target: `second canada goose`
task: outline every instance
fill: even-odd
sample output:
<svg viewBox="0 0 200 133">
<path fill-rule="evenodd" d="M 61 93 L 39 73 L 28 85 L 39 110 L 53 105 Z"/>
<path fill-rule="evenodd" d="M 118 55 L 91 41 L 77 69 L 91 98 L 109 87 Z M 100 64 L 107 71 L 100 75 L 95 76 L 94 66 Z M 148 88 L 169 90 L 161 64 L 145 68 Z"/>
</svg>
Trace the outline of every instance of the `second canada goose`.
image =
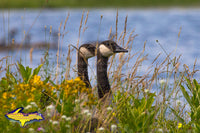
<svg viewBox="0 0 200 133">
<path fill-rule="evenodd" d="M 107 74 L 107 66 L 109 57 L 115 53 L 126 52 L 128 52 L 129 51 L 125 49 L 116 44 L 116 42 L 109 40 L 101 42 L 98 46 L 97 53 L 97 80 L 98 94 L 99 98 L 103 98 L 106 93 L 110 92 L 110 86 Z"/>
<path fill-rule="evenodd" d="M 81 79 L 82 80 L 85 82 L 87 88 L 91 88 L 91 86 L 88 75 L 88 59 L 95 56 L 95 52 L 96 46 L 92 44 L 84 44 L 79 47 L 78 58 L 78 75 Z"/>
</svg>

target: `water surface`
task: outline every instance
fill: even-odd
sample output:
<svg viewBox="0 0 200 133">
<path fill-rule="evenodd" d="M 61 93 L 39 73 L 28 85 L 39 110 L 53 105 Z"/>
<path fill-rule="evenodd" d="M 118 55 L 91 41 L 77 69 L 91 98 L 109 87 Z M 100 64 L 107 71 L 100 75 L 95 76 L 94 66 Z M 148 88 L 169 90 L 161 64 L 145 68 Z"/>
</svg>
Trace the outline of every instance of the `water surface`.
<svg viewBox="0 0 200 133">
<path fill-rule="evenodd" d="M 135 30 L 134 34 L 138 34 L 133 43 L 134 52 L 142 51 L 144 42 L 146 41 L 146 50 L 145 54 L 148 54 L 148 60 L 143 63 L 144 69 L 148 67 L 157 55 L 161 52 L 161 56 L 158 60 L 158 62 L 162 62 L 166 55 L 160 46 L 156 42 L 157 39 L 166 51 L 168 53 L 174 51 L 173 54 L 177 56 L 181 54 L 181 66 L 186 63 L 191 69 L 195 60 L 200 58 L 200 46 L 199 42 L 200 36 L 200 9 L 185 9 L 174 8 L 170 9 L 120 9 L 118 12 L 118 36 L 123 32 L 125 19 L 128 15 L 127 30 L 128 35 L 134 28 Z M 57 43 L 57 34 L 59 30 L 60 22 L 64 23 L 69 12 L 70 16 L 67 22 L 65 31 L 66 33 L 62 41 L 62 54 L 66 54 L 67 48 L 69 44 L 76 45 L 79 37 L 79 30 L 81 18 L 83 10 L 72 9 L 36 10 L 0 10 L 0 40 L 8 40 L 8 34 L 11 30 L 15 30 L 18 32 L 14 37 L 16 43 L 20 43 L 24 37 L 24 30 L 27 34 L 29 30 L 30 42 L 31 44 L 48 41 Z M 110 29 L 112 26 L 112 33 L 115 34 L 116 18 L 117 9 L 91 9 L 89 12 L 88 18 L 86 26 L 87 28 L 85 32 L 80 35 L 80 44 L 92 41 L 108 39 Z M 0 58 L 9 55 L 13 57 L 18 61 L 20 57 L 26 66 L 30 64 L 29 50 L 19 52 L 14 51 L 10 52 L 0 52 Z M 32 66 L 34 67 L 40 64 L 40 60 L 44 55 L 44 50 L 33 50 L 33 61 Z M 52 55 L 56 55 L 57 49 L 51 50 Z M 196 68 L 200 69 L 200 63 L 198 59 Z M 83 22 L 84 23 L 86 17 L 86 13 L 85 11 Z M 52 33 L 50 36 L 50 26 L 52 26 Z M 178 38 L 178 34 L 181 28 L 180 38 Z M 75 53 L 73 56 L 73 64 L 75 61 Z M 56 58 L 56 56 L 52 56 L 52 58 Z M 90 62 L 94 64 L 94 60 Z M 101 22 L 101 16 L 103 17 Z"/>
</svg>

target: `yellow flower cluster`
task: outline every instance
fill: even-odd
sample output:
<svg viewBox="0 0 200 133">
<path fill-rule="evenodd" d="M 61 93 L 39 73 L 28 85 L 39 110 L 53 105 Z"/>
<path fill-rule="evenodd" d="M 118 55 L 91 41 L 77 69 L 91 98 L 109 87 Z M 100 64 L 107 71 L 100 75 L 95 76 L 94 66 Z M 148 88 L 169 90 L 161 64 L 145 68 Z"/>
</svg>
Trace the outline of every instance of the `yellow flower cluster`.
<svg viewBox="0 0 200 133">
<path fill-rule="evenodd" d="M 1 96 L 0 97 L 1 101 L 0 99 L 0 105 L 3 107 L 0 109 L 1 111 L 0 112 L 4 113 L 3 112 L 5 113 L 6 110 L 11 109 L 15 109 L 16 105 L 15 107 L 14 101 L 15 95 L 14 95 L 10 92 L 3 92 Z"/>
<path fill-rule="evenodd" d="M 28 84 L 22 83 L 16 84 L 12 92 L 15 94 L 15 101 L 17 101 L 18 105 L 27 105 L 31 102 L 35 102 L 39 105 L 40 100 L 41 96 L 43 90 L 50 96 L 55 98 L 56 97 L 56 93 L 54 93 L 54 91 L 56 88 L 51 85 L 49 84 L 51 83 L 46 83 L 44 84 L 42 80 L 41 82 L 41 77 L 37 75 L 36 75 L 31 79 L 30 80 Z"/>
<path fill-rule="evenodd" d="M 87 88 L 85 84 L 80 78 L 81 77 L 77 77 L 77 78 L 69 80 L 68 80 L 65 82 L 61 84 L 62 89 L 63 87 L 64 92 L 64 96 L 66 99 L 73 96 L 74 97 L 76 98 L 74 99 L 78 99 L 78 98 L 82 93 L 86 93 L 88 98 L 88 100 L 83 104 L 86 105 L 92 105 L 96 104 L 96 98 L 93 94 L 91 90 L 92 89 Z"/>
<path fill-rule="evenodd" d="M 96 104 L 97 99 L 93 94 L 91 89 L 87 88 L 85 84 L 79 77 L 74 79 L 68 80 L 65 81 L 55 87 L 49 83 L 45 83 L 42 81 L 40 76 L 36 75 L 31 79 L 30 79 L 28 83 L 21 83 L 15 84 L 13 89 L 9 91 L 5 92 L 0 92 L 0 96 L 1 100 L 0 101 L 0 105 L 3 105 L 3 109 L 0 109 L 1 112 L 7 112 L 8 110 L 12 110 L 18 107 L 22 106 L 26 106 L 31 103 L 29 102 L 34 102 L 38 105 L 40 105 L 40 101 L 42 93 L 42 91 L 45 91 L 45 94 L 55 99 L 57 99 L 57 91 L 59 91 L 63 90 L 63 100 L 65 100 L 71 97 L 73 99 L 79 99 L 80 95 L 84 93 L 86 94 L 86 100 L 84 100 L 84 105 L 86 105 L 90 106 Z"/>
<path fill-rule="evenodd" d="M 43 85 L 43 81 L 41 81 L 41 77 L 37 75 L 35 75 L 31 81 L 30 79 L 30 84 L 35 85 Z"/>
</svg>

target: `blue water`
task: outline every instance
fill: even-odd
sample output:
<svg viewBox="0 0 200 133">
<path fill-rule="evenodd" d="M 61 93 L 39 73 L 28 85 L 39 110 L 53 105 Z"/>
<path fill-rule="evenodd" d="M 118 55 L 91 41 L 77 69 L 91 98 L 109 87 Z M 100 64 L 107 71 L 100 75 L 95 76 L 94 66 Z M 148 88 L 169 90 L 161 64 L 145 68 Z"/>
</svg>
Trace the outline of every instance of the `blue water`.
<svg viewBox="0 0 200 133">
<path fill-rule="evenodd" d="M 127 27 L 127 34 L 129 35 L 133 29 L 135 30 L 133 34 L 138 35 L 134 40 L 132 54 L 142 51 L 144 42 L 146 41 L 146 49 L 144 55 L 148 54 L 148 60 L 144 61 L 141 68 L 138 71 L 138 75 L 144 73 L 158 54 L 161 54 L 154 66 L 155 67 L 157 63 L 161 63 L 166 58 L 166 54 L 156 41 L 157 39 L 168 54 L 172 52 L 171 59 L 175 56 L 181 55 L 180 62 L 180 67 L 183 71 L 183 64 L 187 64 L 191 70 L 192 69 L 195 59 L 197 59 L 196 65 L 196 69 L 200 69 L 200 25 L 200 9 L 189 9 L 172 8 L 168 9 L 120 9 L 118 12 L 118 38 L 124 30 L 125 17 L 128 16 Z M 3 39 L 8 40 L 8 33 L 12 30 L 16 30 L 17 34 L 14 36 L 16 44 L 22 42 L 25 33 L 29 31 L 30 39 L 30 43 L 45 42 L 53 42 L 57 43 L 57 39 L 56 36 L 59 30 L 60 23 L 62 22 L 61 34 L 62 33 L 66 33 L 60 42 L 62 49 L 61 57 L 60 61 L 66 62 L 66 53 L 68 45 L 71 44 L 76 45 L 79 37 L 79 30 L 81 18 L 83 10 L 71 9 L 61 9 L 47 10 L 49 9 L 35 10 L 28 9 L 24 10 L 0 10 L 0 43 Z M 87 28 L 84 33 L 82 31 L 79 44 L 81 44 L 92 41 L 100 40 L 107 40 L 109 35 L 110 29 L 112 26 L 112 34 L 116 34 L 116 17 L 117 9 L 90 9 L 86 26 Z M 33 54 L 33 63 L 30 62 L 29 50 L 23 50 L 6 52 L 0 51 L 0 59 L 8 55 L 10 60 L 13 63 L 21 58 L 24 65 L 28 65 L 32 67 L 36 67 L 44 56 L 45 50 L 43 49 L 34 49 Z M 90 77 L 94 78 L 95 72 L 95 58 L 89 60 L 89 73 Z M 50 63 L 56 63 L 56 55 L 57 49 L 55 48 L 50 50 Z M 75 51 L 71 53 L 72 61 L 72 67 L 74 68 L 76 58 Z M 63 32 L 63 24 L 69 12 L 70 16 L 67 22 L 65 31 Z M 128 68 L 131 68 L 134 64 L 136 60 L 134 57 L 129 63 Z M 124 67 L 123 72 L 127 73 L 131 70 Z M 84 14 L 83 25 L 86 17 L 87 9 Z M 52 35 L 48 34 L 52 25 Z M 195 76 L 199 81 L 199 72 Z M 93 78 L 92 85 L 97 82 Z M 128 35 L 125 39 L 125 43 L 128 39 Z M 159 78 L 167 78 L 164 75 Z M 180 37 L 178 35 L 181 28 Z M 189 110 L 189 106 L 186 106 L 187 110 Z M 63 67 L 58 70 L 62 71 Z M 46 34 L 45 31 L 45 25 L 46 27 Z M 74 73 L 71 69 L 71 73 Z M 4 75 L 0 75 L 1 78 Z M 181 101 L 185 101 L 182 98 Z M 101 16 L 103 17 L 101 21 Z"/>
<path fill-rule="evenodd" d="M 157 62 L 162 62 L 166 55 L 160 46 L 156 42 L 157 39 L 161 44 L 168 54 L 174 51 L 173 55 L 177 56 L 181 54 L 181 65 L 186 64 L 192 69 L 195 60 L 200 58 L 200 46 L 199 42 L 200 38 L 200 9 L 188 9 L 172 8 L 168 9 L 120 9 L 118 12 L 118 38 L 124 29 L 125 16 L 128 16 L 127 29 L 127 34 L 129 34 L 134 28 L 135 30 L 134 34 L 139 34 L 133 41 L 133 52 L 142 51 L 144 42 L 147 41 L 145 54 L 148 54 L 148 60 L 143 63 L 143 67 L 147 68 L 158 54 L 161 53 L 161 55 Z M 0 42 L 4 39 L 8 40 L 8 32 L 14 28 L 17 32 L 14 41 L 20 43 L 24 37 L 24 30 L 27 34 L 29 30 L 30 39 L 30 43 L 33 43 L 49 41 L 49 37 L 51 42 L 57 42 L 56 37 L 61 22 L 64 23 L 69 12 L 70 16 L 67 22 L 65 31 L 66 33 L 62 41 L 62 54 L 65 54 L 68 46 L 70 44 L 76 45 L 79 35 L 79 28 L 83 10 L 73 9 L 57 9 L 51 10 L 45 9 L 39 10 L 24 9 L 26 10 L 0 10 Z M 87 28 L 85 32 L 80 35 L 80 44 L 92 41 L 108 39 L 110 29 L 112 26 L 112 33 L 115 34 L 116 18 L 117 9 L 90 9 L 86 26 Z M 0 53 L 0 58 L 9 55 L 17 60 L 21 57 L 26 65 L 30 65 L 29 56 L 29 50 L 25 51 L 3 52 Z M 33 50 L 33 67 L 40 64 L 40 60 L 43 56 L 45 50 Z M 200 69 L 200 62 L 197 60 L 197 69 Z M 51 51 L 52 55 L 56 55 L 56 49 Z M 87 10 L 85 10 L 83 22 L 85 21 Z M 48 34 L 52 25 L 52 35 Z M 180 38 L 178 38 L 178 34 L 181 28 Z M 75 53 L 72 57 L 75 63 Z M 101 15 L 103 16 L 102 21 L 100 21 Z M 45 26 L 47 26 L 45 35 Z M 61 31 L 63 31 L 63 27 L 62 25 Z M 128 35 L 126 39 L 127 42 Z"/>
</svg>

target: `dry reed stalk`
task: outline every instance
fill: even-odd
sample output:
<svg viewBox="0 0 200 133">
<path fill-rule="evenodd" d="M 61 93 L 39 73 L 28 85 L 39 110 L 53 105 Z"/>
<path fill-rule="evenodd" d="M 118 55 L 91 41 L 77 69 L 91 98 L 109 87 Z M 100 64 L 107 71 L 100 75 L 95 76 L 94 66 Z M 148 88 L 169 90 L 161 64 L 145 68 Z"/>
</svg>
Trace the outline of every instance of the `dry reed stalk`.
<svg viewBox="0 0 200 133">
<path fill-rule="evenodd" d="M 10 56 L 6 56 L 0 59 L 1 64 L 0 67 L 0 73 L 6 70 L 6 68 L 3 69 L 5 70 L 2 70 L 3 66 L 3 62 L 4 64 L 3 60 L 5 60 L 5 58 L 7 63 L 7 58 Z"/>
<path fill-rule="evenodd" d="M 15 39 L 13 37 L 12 41 L 12 45 L 11 43 L 12 47 L 15 43 Z"/>
<path fill-rule="evenodd" d="M 56 80 L 56 84 L 58 84 L 58 77 L 59 71 L 58 71 L 60 64 L 59 59 L 60 55 L 59 50 L 60 52 L 60 35 L 61 37 L 60 33 L 61 35 L 60 31 L 61 33 L 62 20 L 59 27 L 58 40 L 58 47 L 56 55 L 57 57 L 57 61 L 56 72 L 56 76 L 55 74 L 56 78 L 55 76 Z"/>
<path fill-rule="evenodd" d="M 118 40 L 115 41 L 120 45 L 121 45 L 122 38 L 124 33 L 124 31 L 121 31 L 120 36 L 119 35 Z"/>
<path fill-rule="evenodd" d="M 89 11 L 88 9 L 86 16 L 83 28 L 83 34 L 84 34 L 87 28 L 86 24 L 87 24 L 88 17 L 89 13 Z"/>
<path fill-rule="evenodd" d="M 62 34 L 62 38 L 61 47 L 60 55 L 62 55 L 62 49 L 64 37 L 67 33 L 68 32 L 65 32 L 67 22 L 69 18 L 70 14 L 68 11 L 68 14 L 66 18 L 64 24 L 62 32 L 63 30 Z"/>
<path fill-rule="evenodd" d="M 31 48 L 29 53 L 30 57 L 30 63 L 32 66 L 32 55 L 34 48 Z"/>
<path fill-rule="evenodd" d="M 111 37 L 112 33 L 112 27 L 111 25 L 109 32 L 108 39 L 110 40 L 114 39 Z"/>
<path fill-rule="evenodd" d="M 178 44 L 180 37 L 180 35 L 182 28 L 181 26 L 178 33 L 177 43 L 176 41 L 176 46 L 175 50 L 174 55 L 175 56 Z"/>
<path fill-rule="evenodd" d="M 117 38 L 118 33 L 117 35 L 118 27 L 118 10 L 117 8 L 116 21 L 116 33 L 115 38 L 116 36 L 116 42 L 117 40 L 118 36 Z"/>
<path fill-rule="evenodd" d="M 124 32 L 123 39 L 122 37 L 123 43 L 122 42 L 123 45 L 122 46 L 124 47 L 124 43 L 126 34 L 127 22 L 128 16 L 126 16 L 125 21 L 124 28 Z"/>
<path fill-rule="evenodd" d="M 72 62 L 71 58 L 70 54 L 71 56 L 71 51 L 70 46 L 68 46 L 67 59 L 66 71 L 65 76 L 65 80 L 68 80 L 70 76 L 71 60 Z"/>
<path fill-rule="evenodd" d="M 77 43 L 76 48 L 79 48 L 79 44 L 81 32 L 83 20 L 84 16 L 85 10 L 83 10 L 81 19 L 79 29 L 79 33 Z M 76 51 L 76 65 L 75 63 L 76 67 L 78 63 L 78 51 Z M 77 68 L 76 69 L 77 71 Z"/>
</svg>

